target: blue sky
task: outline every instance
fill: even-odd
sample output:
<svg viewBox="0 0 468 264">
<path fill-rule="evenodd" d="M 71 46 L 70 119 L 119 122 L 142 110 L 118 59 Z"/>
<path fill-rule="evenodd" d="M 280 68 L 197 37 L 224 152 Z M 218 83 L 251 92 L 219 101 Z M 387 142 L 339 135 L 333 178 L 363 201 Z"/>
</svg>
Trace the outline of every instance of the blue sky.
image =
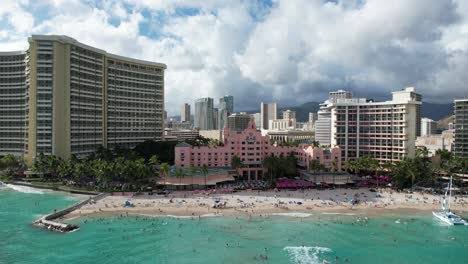
<svg viewBox="0 0 468 264">
<path fill-rule="evenodd" d="M 414 85 L 427 101 L 446 103 L 456 98 L 468 96 L 468 4 L 467 0 L 335 0 L 331 1 L 319 0 L 126 0 L 2 0 L 0 11 L 0 51 L 27 49 L 27 37 L 33 34 L 57 34 L 70 36 L 81 42 L 118 54 L 167 64 L 166 78 L 166 105 L 170 114 L 178 114 L 181 103 L 192 103 L 195 98 L 207 96 L 218 98 L 228 93 L 235 97 L 235 108 L 239 110 L 259 108 L 259 103 L 276 101 L 282 106 L 290 106 L 309 101 L 323 101 L 330 90 L 349 89 L 356 95 L 379 99 L 387 99 L 391 91 Z"/>
</svg>

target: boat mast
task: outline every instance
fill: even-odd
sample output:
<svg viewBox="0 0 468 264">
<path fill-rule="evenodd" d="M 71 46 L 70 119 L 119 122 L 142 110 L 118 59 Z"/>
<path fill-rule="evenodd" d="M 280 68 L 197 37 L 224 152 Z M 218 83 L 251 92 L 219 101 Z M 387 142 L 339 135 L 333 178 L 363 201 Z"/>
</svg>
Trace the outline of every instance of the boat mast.
<svg viewBox="0 0 468 264">
<path fill-rule="evenodd" d="M 450 208 L 451 193 L 452 191 L 452 176 L 450 177 L 449 192 L 448 207 L 449 211 L 448 209 L 449 213 L 451 211 Z"/>
</svg>

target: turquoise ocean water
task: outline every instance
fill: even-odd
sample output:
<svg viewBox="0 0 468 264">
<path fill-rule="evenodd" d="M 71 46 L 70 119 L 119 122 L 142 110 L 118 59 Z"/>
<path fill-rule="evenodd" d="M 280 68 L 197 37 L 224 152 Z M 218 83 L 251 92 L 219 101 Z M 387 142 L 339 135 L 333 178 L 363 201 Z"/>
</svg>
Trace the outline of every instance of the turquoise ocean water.
<svg viewBox="0 0 468 264">
<path fill-rule="evenodd" d="M 227 217 L 186 219 L 137 217 L 113 217 L 75 220 L 82 227 L 79 231 L 68 234 L 54 233 L 31 226 L 31 222 L 46 213 L 72 204 L 79 200 L 63 194 L 55 193 L 44 193 L 21 187 L 17 191 L 0 187 L 0 263 L 166 263 L 323 263 L 324 258 L 330 263 L 468 263 L 468 226 L 456 227 L 443 226 L 426 213 L 420 213 L 399 215 L 387 213 L 380 217 L 371 217 L 367 225 L 352 215 L 327 215 L 319 214 L 304 218 L 281 216 L 274 216 L 267 218 L 254 218 L 251 222 L 244 218 Z"/>
</svg>

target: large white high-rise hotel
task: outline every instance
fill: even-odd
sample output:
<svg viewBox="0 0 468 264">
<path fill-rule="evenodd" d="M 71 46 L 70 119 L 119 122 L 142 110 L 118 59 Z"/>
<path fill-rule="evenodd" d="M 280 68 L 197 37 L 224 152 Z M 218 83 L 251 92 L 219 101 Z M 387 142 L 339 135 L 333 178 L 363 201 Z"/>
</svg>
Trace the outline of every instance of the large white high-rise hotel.
<svg viewBox="0 0 468 264">
<path fill-rule="evenodd" d="M 344 160 L 368 156 L 383 162 L 395 162 L 407 157 L 412 157 L 415 153 L 415 141 L 421 130 L 421 97 L 412 86 L 392 93 L 392 101 L 376 102 L 362 98 L 352 98 L 351 94 L 340 91 L 339 96 L 335 93 L 330 93 L 330 99 L 321 105 L 318 119 L 316 123 L 316 139 L 322 144 L 328 144 L 339 146 L 342 150 L 342 156 Z"/>
<path fill-rule="evenodd" d="M 29 40 L 29 50 L 22 52 L 0 52 L 0 155 L 11 153 L 19 155 L 25 154 L 27 160 L 32 161 L 39 153 L 55 155 L 66 158 L 72 154 L 80 156 L 94 152 L 101 145 L 109 147 L 121 146 L 130 148 L 146 140 L 161 140 L 163 135 L 164 83 L 164 71 L 167 65 L 119 56 L 81 43 L 69 37 L 50 35 L 33 35 Z"/>
</svg>

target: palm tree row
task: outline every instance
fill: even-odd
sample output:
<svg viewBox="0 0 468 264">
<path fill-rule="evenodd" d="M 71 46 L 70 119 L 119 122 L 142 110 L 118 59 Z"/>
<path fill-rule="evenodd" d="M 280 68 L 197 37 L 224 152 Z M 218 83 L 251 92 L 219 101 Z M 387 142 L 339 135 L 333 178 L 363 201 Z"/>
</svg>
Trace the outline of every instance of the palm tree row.
<svg viewBox="0 0 468 264">
<path fill-rule="evenodd" d="M 281 155 L 279 156 L 273 156 L 273 155 L 265 157 L 263 161 L 263 166 L 267 171 L 269 175 L 269 182 L 271 186 L 276 178 L 288 176 L 289 177 L 296 175 L 296 169 L 297 159 L 292 152 L 289 155 L 285 157 Z"/>
<path fill-rule="evenodd" d="M 363 156 L 365 157 L 360 157 L 353 160 L 349 160 L 345 162 L 345 168 L 346 168 L 355 174 L 360 175 L 362 175 L 366 173 L 376 173 L 376 171 L 382 168 L 377 160 L 367 156 Z"/>
<path fill-rule="evenodd" d="M 378 171 L 385 172 L 392 176 L 396 188 L 411 188 L 418 183 L 431 185 L 437 182 L 434 172 L 439 171 L 445 172 L 452 175 L 458 173 L 468 173 L 468 158 L 456 157 L 446 150 L 439 150 L 435 153 L 440 157 L 440 161 L 438 164 L 432 162 L 427 148 L 423 147 L 417 149 L 414 158 L 404 158 L 403 160 L 393 163 L 390 162 L 381 164 L 375 159 L 368 157 L 361 157 L 354 160 L 345 161 L 345 167 L 350 171 L 358 175 L 363 175 L 367 173 L 373 173 L 377 174 Z"/>
<path fill-rule="evenodd" d="M 25 166 L 24 160 L 20 157 L 17 157 L 11 154 L 8 154 L 1 158 L 0 159 L 0 172 L 4 172 L 5 176 L 10 177 L 14 175 L 19 172 L 24 170 Z"/>
<path fill-rule="evenodd" d="M 53 155 L 47 156 L 40 154 L 31 169 L 45 179 L 56 180 L 72 180 L 76 182 L 86 183 L 93 182 L 100 185 L 107 185 L 111 183 L 130 183 L 134 184 L 147 183 L 154 177 L 159 178 L 163 178 L 163 185 L 166 186 L 166 179 L 169 175 L 171 166 L 167 163 L 160 163 L 157 155 L 153 155 L 146 163 L 143 158 L 131 159 L 127 159 L 123 157 L 113 157 L 107 154 L 99 156 L 103 159 L 91 159 L 89 158 L 80 160 L 73 156 L 69 159 L 62 159 Z M 183 178 L 189 174 L 193 181 L 193 177 L 196 171 L 195 167 L 191 166 L 187 169 L 179 168 L 175 171 L 175 176 L 179 179 L 179 183 L 182 183 Z M 204 176 L 205 188 L 207 184 L 207 176 L 209 171 L 207 166 L 203 165 L 202 167 L 198 168 Z"/>
<path fill-rule="evenodd" d="M 146 162 L 143 158 L 129 159 L 125 157 L 117 157 L 98 159 L 91 159 L 89 158 L 80 160 L 73 156 L 69 159 L 62 159 L 53 155 L 47 156 L 40 154 L 36 159 L 32 169 L 35 172 L 45 179 L 62 180 L 68 180 L 80 183 L 88 183 L 92 182 L 100 186 L 108 186 L 109 184 L 120 183 L 142 184 L 149 183 L 150 179 L 154 177 L 164 176 L 164 182 L 169 170 L 169 164 L 165 163 L 159 164 L 159 159 L 155 154 Z"/>
<path fill-rule="evenodd" d="M 39 173 L 47 177 L 55 179 L 65 179 L 79 181 L 108 182 L 134 182 L 146 180 L 151 176 L 155 174 L 154 159 L 147 163 L 142 158 L 134 160 L 130 160 L 123 157 L 118 157 L 113 160 L 89 159 L 84 159 L 80 160 L 73 157 L 65 160 L 53 155 L 47 156 L 39 155 L 32 169 L 34 172 Z"/>
</svg>

